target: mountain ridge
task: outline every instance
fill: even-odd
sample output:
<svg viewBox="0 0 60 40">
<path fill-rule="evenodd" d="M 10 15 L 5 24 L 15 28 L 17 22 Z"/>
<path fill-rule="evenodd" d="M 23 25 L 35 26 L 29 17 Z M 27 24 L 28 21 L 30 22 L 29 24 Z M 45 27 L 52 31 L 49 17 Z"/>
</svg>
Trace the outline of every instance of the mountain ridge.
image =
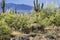
<svg viewBox="0 0 60 40">
<path fill-rule="evenodd" d="M 24 4 L 18 4 L 10 3 L 6 3 L 5 6 L 5 10 L 12 8 L 16 10 L 17 12 L 19 10 L 24 11 L 28 11 L 32 10 L 33 6 L 28 5 Z M 2 10 L 1 7 L 0 5 L 0 10 Z"/>
</svg>

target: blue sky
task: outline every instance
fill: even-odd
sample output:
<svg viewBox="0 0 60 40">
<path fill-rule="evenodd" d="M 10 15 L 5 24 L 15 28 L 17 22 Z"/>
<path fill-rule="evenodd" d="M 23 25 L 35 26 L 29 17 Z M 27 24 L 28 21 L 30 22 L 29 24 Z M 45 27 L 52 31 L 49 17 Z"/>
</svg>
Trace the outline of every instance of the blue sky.
<svg viewBox="0 0 60 40">
<path fill-rule="evenodd" d="M 28 5 L 33 6 L 33 0 L 6 0 L 6 3 L 11 3 L 20 4 L 24 4 Z M 49 3 L 53 2 L 59 5 L 60 5 L 60 0 L 47 0 Z M 39 3 L 43 3 L 41 2 L 46 3 L 46 0 L 40 0 L 39 1 Z M 1 0 L 0 1 L 1 3 Z"/>
</svg>

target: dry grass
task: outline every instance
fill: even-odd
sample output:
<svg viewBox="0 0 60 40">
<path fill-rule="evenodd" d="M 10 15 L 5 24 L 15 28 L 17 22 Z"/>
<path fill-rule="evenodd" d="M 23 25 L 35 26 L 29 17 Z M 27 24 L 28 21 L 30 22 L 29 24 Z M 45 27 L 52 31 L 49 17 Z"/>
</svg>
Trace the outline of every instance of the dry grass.
<svg viewBox="0 0 60 40">
<path fill-rule="evenodd" d="M 23 34 L 21 32 L 17 31 L 12 31 L 12 33 L 10 34 L 14 35 L 18 35 Z"/>
</svg>

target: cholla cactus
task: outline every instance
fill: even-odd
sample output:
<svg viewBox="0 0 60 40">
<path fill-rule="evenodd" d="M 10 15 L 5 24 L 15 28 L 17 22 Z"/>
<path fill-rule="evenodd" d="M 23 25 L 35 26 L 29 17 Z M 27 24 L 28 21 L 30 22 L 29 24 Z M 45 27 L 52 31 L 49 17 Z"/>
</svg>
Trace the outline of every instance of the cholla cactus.
<svg viewBox="0 0 60 40">
<path fill-rule="evenodd" d="M 5 3 L 5 0 L 2 0 L 1 7 L 4 14 Z"/>
</svg>

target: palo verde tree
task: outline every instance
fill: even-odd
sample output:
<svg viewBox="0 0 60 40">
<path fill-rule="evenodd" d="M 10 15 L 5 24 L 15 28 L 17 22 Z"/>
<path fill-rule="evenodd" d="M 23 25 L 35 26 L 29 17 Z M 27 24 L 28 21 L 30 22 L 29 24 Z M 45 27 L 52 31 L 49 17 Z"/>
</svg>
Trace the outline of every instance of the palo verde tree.
<svg viewBox="0 0 60 40">
<path fill-rule="evenodd" d="M 2 0 L 1 7 L 4 14 L 5 3 L 5 0 Z"/>
</svg>

